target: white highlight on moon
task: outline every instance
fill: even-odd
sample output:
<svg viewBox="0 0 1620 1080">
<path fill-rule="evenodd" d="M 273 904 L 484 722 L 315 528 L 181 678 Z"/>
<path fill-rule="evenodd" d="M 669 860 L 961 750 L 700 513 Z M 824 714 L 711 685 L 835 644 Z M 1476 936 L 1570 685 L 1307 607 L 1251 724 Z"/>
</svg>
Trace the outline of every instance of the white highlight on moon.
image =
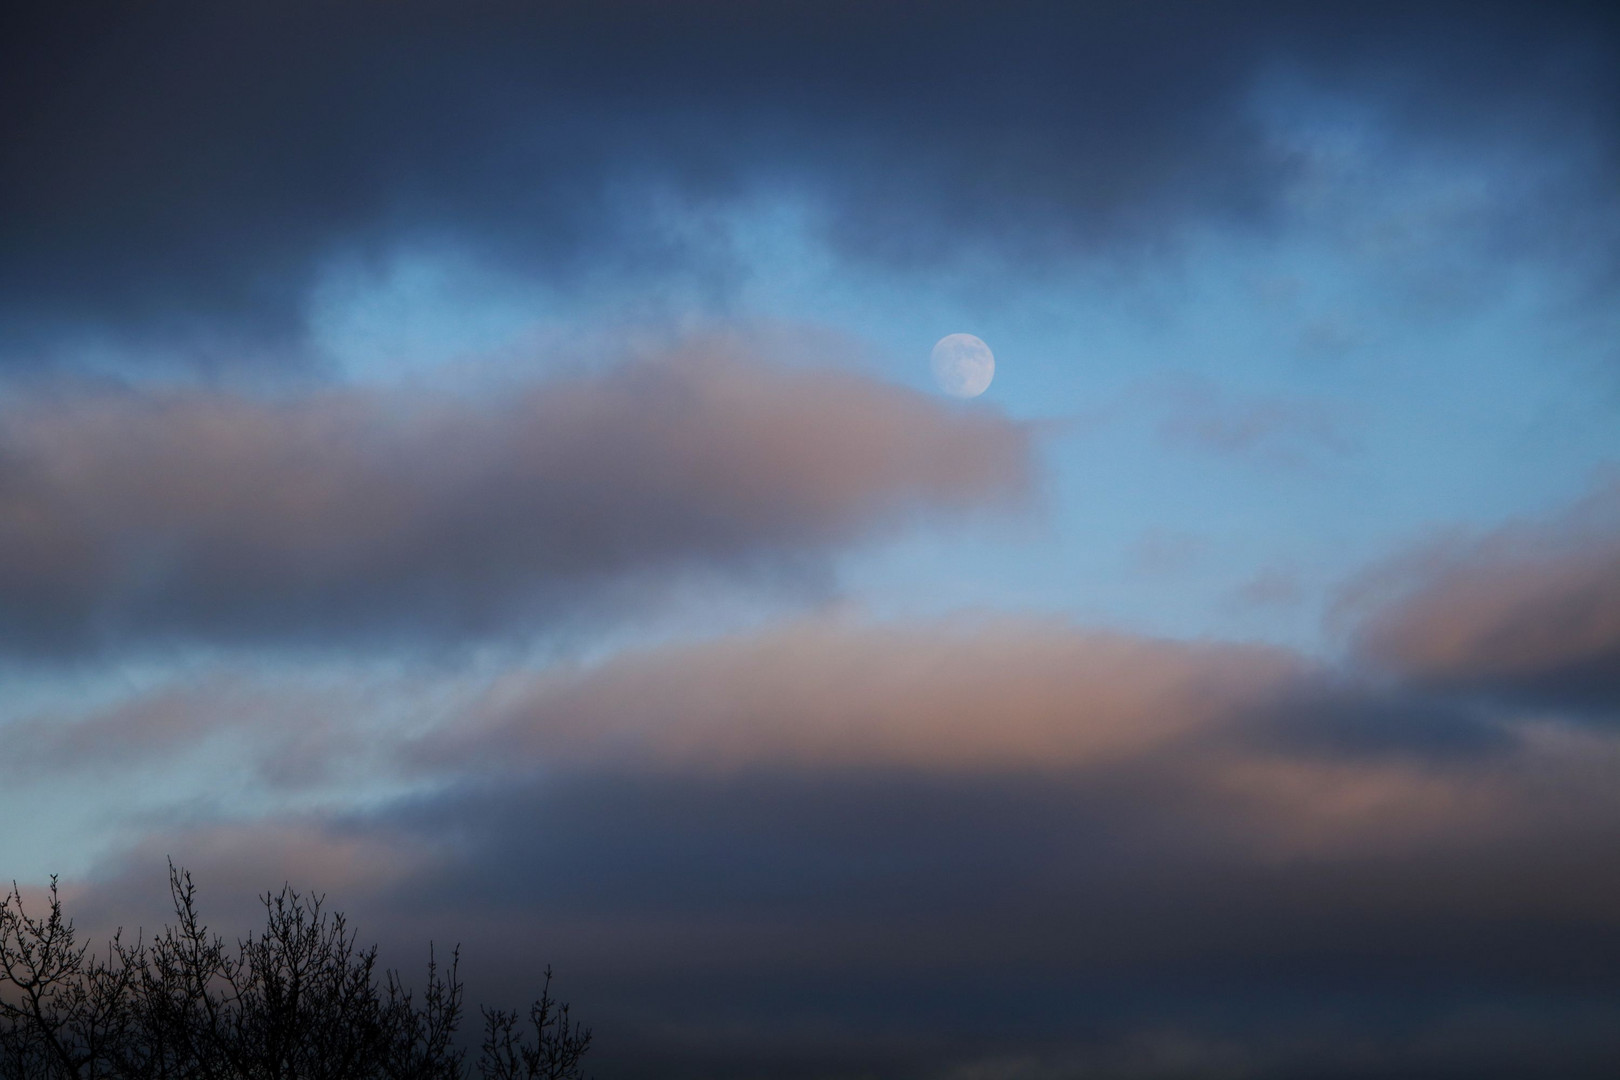
<svg viewBox="0 0 1620 1080">
<path fill-rule="evenodd" d="M 934 345 L 931 355 L 931 367 L 937 385 L 946 393 L 959 398 L 973 398 L 983 393 L 990 385 L 995 373 L 995 363 L 993 353 L 983 340 L 971 334 L 953 333 L 942 338 Z"/>
</svg>

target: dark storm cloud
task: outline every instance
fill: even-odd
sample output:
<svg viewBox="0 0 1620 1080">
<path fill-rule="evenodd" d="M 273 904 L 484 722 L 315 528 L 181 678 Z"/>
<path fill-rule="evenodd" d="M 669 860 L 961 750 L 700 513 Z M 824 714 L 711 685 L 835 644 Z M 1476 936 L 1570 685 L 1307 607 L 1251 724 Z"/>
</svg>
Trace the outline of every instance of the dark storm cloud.
<svg viewBox="0 0 1620 1080">
<path fill-rule="evenodd" d="M 1103 1060 L 1146 1032 L 1191 1044 L 1175 1075 L 1223 1075 L 1220 1049 L 1240 1048 L 1262 1075 L 1327 1074 L 1350 1053 L 1373 1055 L 1355 1075 L 1409 1074 L 1421 1063 L 1461 1072 L 1546 1061 L 1544 1047 L 1576 1042 L 1570 1064 L 1590 1076 L 1617 1062 L 1613 1025 L 1582 1031 L 1617 1000 L 1614 905 L 1620 884 L 1604 866 L 1616 833 L 1612 804 L 1602 825 L 1574 833 L 1537 821 L 1530 840 L 1437 841 L 1394 855 L 1321 846 L 1280 859 L 1244 847 L 1211 823 L 1235 825 L 1229 804 L 1160 774 L 1127 770 L 1108 777 L 931 777 L 883 772 L 852 775 L 757 774 L 701 783 L 649 777 L 578 779 L 438 806 L 426 834 L 457 856 L 389 897 L 444 912 L 476 896 L 488 953 L 515 939 L 536 941 L 519 964 L 558 961 L 621 1042 L 602 1063 L 618 1075 L 645 1075 L 664 1062 L 713 1076 L 730 1055 L 762 1058 L 730 1075 L 774 1075 L 833 1057 L 824 1075 L 935 1075 L 950 1061 L 1011 1054 Z M 1462 1025 L 1476 1036 L 1425 1061 L 1420 1045 Z M 1605 797 L 1589 786 L 1580 797 L 1591 812 Z M 1308 797 L 1269 810 L 1319 810 Z M 520 993 L 521 976 L 508 970 L 499 980 Z M 1473 1009 L 1501 1024 L 1466 1023 Z"/>
<path fill-rule="evenodd" d="M 765 366 L 696 344 L 683 354 L 478 397 L 389 390 L 334 389 L 270 401 L 214 391 L 137 391 L 57 397 L 13 404 L 0 420 L 0 642 L 13 651 L 58 652 L 177 639 L 291 641 L 458 636 L 529 626 L 587 594 L 605 602 L 615 584 L 645 590 L 688 569 L 749 576 L 812 564 L 831 547 L 860 540 L 925 515 L 1015 509 L 1033 494 L 1031 431 L 989 411 L 956 411 L 936 399 L 850 374 Z"/>
<path fill-rule="evenodd" d="M 1370 609 L 1355 633 L 1355 649 L 1362 660 L 1418 684 L 1440 689 L 1594 712 L 1612 719 L 1620 714 L 1620 484 L 1611 479 L 1573 509 L 1548 522 L 1517 522 L 1476 538 L 1447 541 L 1397 561 L 1367 576 L 1348 598 L 1352 605 Z"/>
<path fill-rule="evenodd" d="M 0 286 L 9 356 L 36 356 L 61 334 L 96 326 L 194 342 L 223 357 L 300 332 L 303 299 L 323 257 L 384 255 L 397 244 L 450 242 L 563 282 L 598 273 L 724 273 L 724 250 L 697 250 L 660 232 L 641 199 L 651 192 L 693 210 L 779 187 L 813 199 L 846 253 L 907 262 L 971 251 L 1033 256 L 1157 244 L 1191 220 L 1267 221 L 1298 154 L 1271 141 L 1251 114 L 1257 81 L 1279 70 L 1330 89 L 1373 98 L 1411 130 L 1467 143 L 1523 138 L 1526 154 L 1583 148 L 1564 199 L 1503 227 L 1508 248 L 1552 234 L 1564 260 L 1613 232 L 1591 220 L 1614 209 L 1603 183 L 1616 159 L 1616 37 L 1612 20 L 1580 5 L 1009 4 L 816 3 L 812 4 L 178 4 L 90 7 L 38 2 L 12 7 L 0 29 Z"/>
</svg>

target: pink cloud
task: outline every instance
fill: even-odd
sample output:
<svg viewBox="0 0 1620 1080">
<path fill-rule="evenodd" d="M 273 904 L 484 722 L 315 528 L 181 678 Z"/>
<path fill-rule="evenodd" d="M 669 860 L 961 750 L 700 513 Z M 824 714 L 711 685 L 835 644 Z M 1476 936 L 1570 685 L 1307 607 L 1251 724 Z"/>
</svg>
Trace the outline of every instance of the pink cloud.
<svg viewBox="0 0 1620 1080">
<path fill-rule="evenodd" d="M 1346 607 L 1366 611 L 1354 634 L 1354 650 L 1362 660 L 1419 682 L 1460 689 L 1526 695 L 1550 701 L 1620 704 L 1620 485 L 1610 482 L 1566 513 L 1544 522 L 1517 522 L 1478 537 L 1449 540 L 1396 560 L 1362 579 L 1346 597 Z"/>
<path fill-rule="evenodd" d="M 1028 504 L 1035 483 L 1030 430 L 996 413 L 954 411 L 931 397 L 848 373 L 775 367 L 699 344 L 680 354 L 479 398 L 351 388 L 267 400 L 219 391 L 127 391 L 35 401 L 0 413 L 0 612 L 0 643 L 49 650 L 180 637 L 290 639 L 488 632 L 545 616 L 615 582 L 649 581 L 696 566 L 753 574 L 914 523 L 918 517 L 1004 511 Z"/>
<path fill-rule="evenodd" d="M 821 619 L 801 621 L 754 634 L 627 654 L 590 668 L 510 676 L 472 710 L 475 720 L 422 746 L 423 757 L 470 754 L 509 764 L 566 760 L 649 764 L 707 771 L 773 763 L 806 766 L 911 766 L 952 771 L 1012 768 L 1064 769 L 1137 755 L 1268 699 L 1303 669 L 1298 659 L 1278 650 L 1231 645 L 1176 643 L 1079 630 L 1062 623 L 1012 618 L 991 621 L 878 626 Z"/>
</svg>

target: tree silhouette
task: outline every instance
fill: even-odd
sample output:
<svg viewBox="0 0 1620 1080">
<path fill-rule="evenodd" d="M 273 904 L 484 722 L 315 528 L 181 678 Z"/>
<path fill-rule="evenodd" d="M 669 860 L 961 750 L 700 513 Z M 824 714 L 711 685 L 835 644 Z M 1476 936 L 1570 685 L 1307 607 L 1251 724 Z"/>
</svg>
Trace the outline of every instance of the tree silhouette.
<svg viewBox="0 0 1620 1080">
<path fill-rule="evenodd" d="M 191 876 L 169 864 L 175 921 L 150 941 L 128 944 L 115 934 L 104 957 L 90 953 L 63 912 L 55 878 L 51 879 L 45 915 L 29 916 L 16 885 L 0 899 L 0 1080 L 461 1080 L 469 1075 L 466 1050 L 454 1040 L 463 1014 L 463 988 L 458 976 L 459 948 L 443 970 L 430 947 L 426 982 L 418 998 L 391 969 L 378 975 L 376 947 L 362 948 L 344 916 L 325 907 L 324 899 L 284 886 L 279 894 L 264 894 L 265 930 L 228 947 L 199 920 Z M 546 969 L 540 998 L 531 1005 L 526 1026 L 520 1013 L 482 1008 L 485 1033 L 475 1070 L 484 1080 L 577 1080 L 592 1033 L 570 1020 L 568 1006 L 550 996 L 551 970 Z"/>
</svg>

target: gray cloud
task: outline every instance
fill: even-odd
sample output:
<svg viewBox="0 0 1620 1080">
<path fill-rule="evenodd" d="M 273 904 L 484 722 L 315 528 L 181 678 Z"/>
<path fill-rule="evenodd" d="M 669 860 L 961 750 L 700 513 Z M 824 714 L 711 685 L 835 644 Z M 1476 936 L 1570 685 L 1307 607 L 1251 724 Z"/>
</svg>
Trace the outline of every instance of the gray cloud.
<svg viewBox="0 0 1620 1080">
<path fill-rule="evenodd" d="M 682 355 L 524 387 L 485 399 L 385 390 L 331 389 L 273 401 L 214 391 L 138 391 L 62 396 L 12 405 L 0 419 L 0 635 L 11 650 L 57 652 L 181 639 L 298 641 L 479 634 L 526 626 L 619 586 L 655 587 L 661 577 L 696 568 L 742 575 L 770 573 L 925 516 L 1017 508 L 1031 497 L 1034 470 L 1029 430 L 990 411 L 958 411 L 925 396 L 849 374 L 760 366 L 717 347 L 694 346 Z"/>
</svg>

